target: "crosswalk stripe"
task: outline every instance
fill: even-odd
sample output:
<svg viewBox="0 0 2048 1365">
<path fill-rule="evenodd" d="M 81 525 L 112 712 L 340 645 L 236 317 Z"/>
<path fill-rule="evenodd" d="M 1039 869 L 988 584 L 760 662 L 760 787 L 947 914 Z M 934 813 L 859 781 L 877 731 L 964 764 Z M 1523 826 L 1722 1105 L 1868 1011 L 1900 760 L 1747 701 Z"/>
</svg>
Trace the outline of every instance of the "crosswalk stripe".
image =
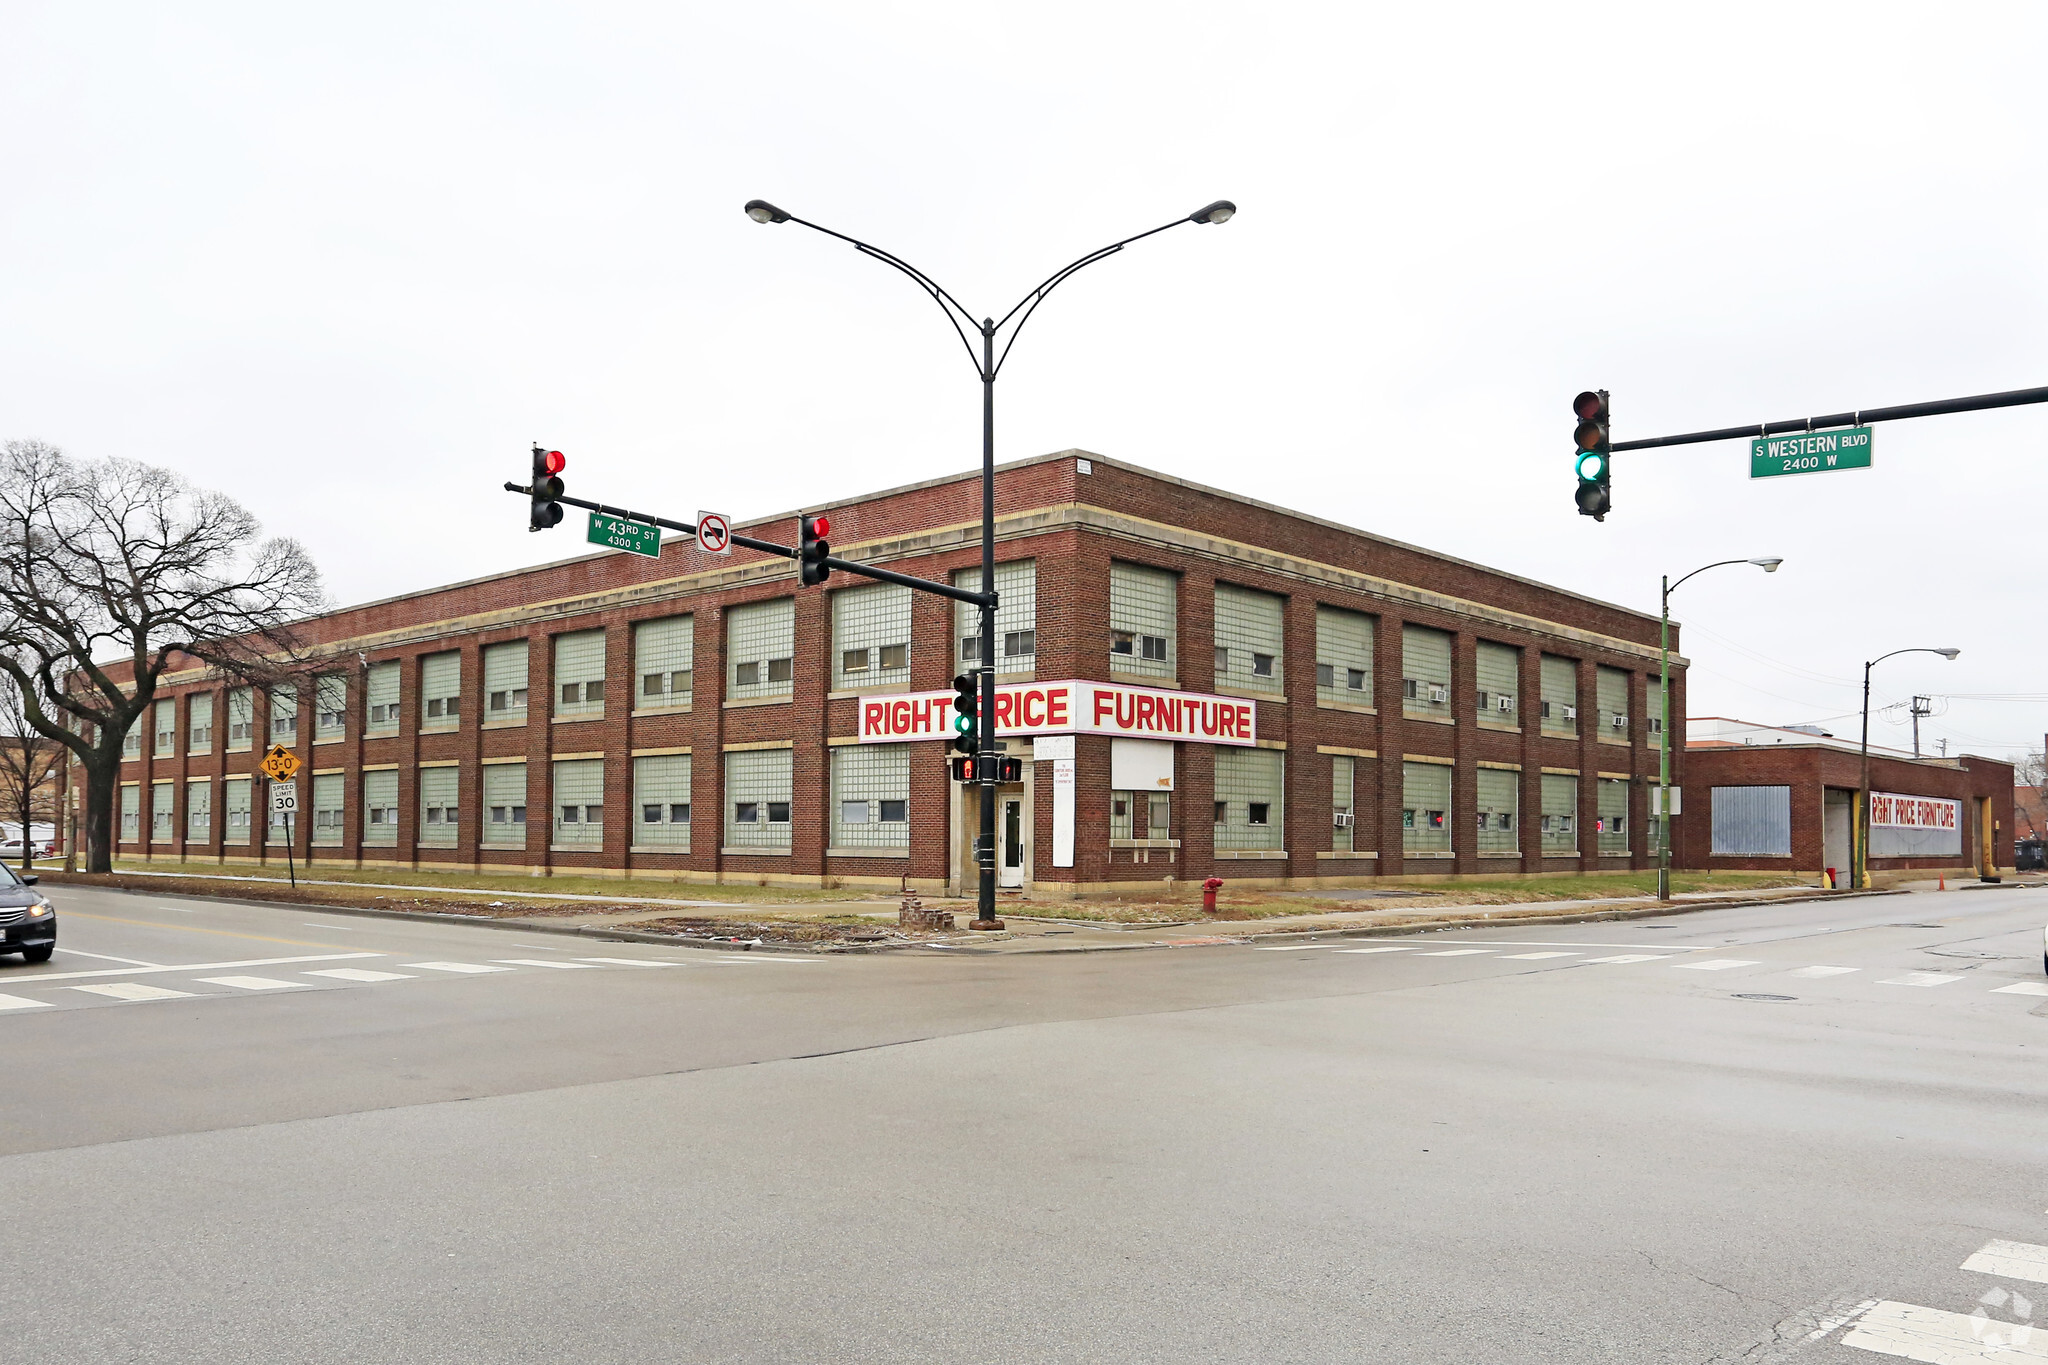
<svg viewBox="0 0 2048 1365">
<path fill-rule="evenodd" d="M 1841 1344 L 1934 1365 L 1971 1365 L 1975 1362 L 1999 1362 L 2004 1365 L 2031 1360 L 2048 1362 L 2048 1331 L 2036 1332 L 2029 1326 L 1989 1322 L 1981 1318 L 1893 1301 L 1882 1301 L 1860 1317 Z"/>
<path fill-rule="evenodd" d="M 1577 956 L 1577 953 L 1561 951 L 1540 951 L 1528 953 L 1505 955 L 1504 960 L 1538 960 Z"/>
<path fill-rule="evenodd" d="M 414 979 L 405 974 L 346 968 L 310 971 L 304 974 L 358 982 L 375 982 L 410 979 Z"/>
<path fill-rule="evenodd" d="M 1963 1262 L 1961 1269 L 2048 1284 L 2048 1247 L 1995 1238 Z"/>
<path fill-rule="evenodd" d="M 1815 979 L 1858 972 L 1859 968 L 1825 965 L 1815 965 L 1792 970 L 1788 975 L 1804 979 Z"/>
<path fill-rule="evenodd" d="M 1332 946 L 1325 943 L 1310 943 L 1308 944 L 1280 945 L 1257 945 L 1253 946 L 1253 951 L 1284 952 L 1302 951 Z"/>
<path fill-rule="evenodd" d="M 1681 963 L 1677 965 L 1679 969 L 1707 971 L 1716 971 L 1755 965 L 1760 965 L 1756 961 L 1732 959 L 1716 959 L 1703 961 Z"/>
<path fill-rule="evenodd" d="M 662 960 L 625 959 L 601 957 L 580 959 L 587 963 L 636 967 L 667 967 L 692 965 L 682 962 Z"/>
<path fill-rule="evenodd" d="M 1935 972 L 1920 971 L 1908 973 L 1903 976 L 1880 980 L 1877 984 L 1897 985 L 1919 987 L 1934 987 L 1962 980 L 1962 976 Z"/>
<path fill-rule="evenodd" d="M 51 1002 L 30 999 L 8 995 L 0 995 L 0 1010 L 13 1010 L 46 1007 L 50 1007 Z"/>
<path fill-rule="evenodd" d="M 1423 953 L 1424 956 L 1437 956 L 1452 957 L 1470 955 L 1483 955 L 1489 953 L 1493 950 L 1473 948 L 1460 948 Z"/>
<path fill-rule="evenodd" d="M 398 964 L 413 969 L 422 969 L 461 974 L 495 973 L 512 970 L 504 966 L 449 962 L 417 962 Z"/>
<path fill-rule="evenodd" d="M 507 965 L 513 965 L 561 969 L 596 969 L 589 964 L 580 962 L 559 960 L 529 960 L 507 959 L 509 960 L 494 960 Z"/>
<path fill-rule="evenodd" d="M 1375 954 L 1414 951 L 1408 946 L 1375 946 L 1371 947 L 1336 949 L 1335 952 L 1353 954 Z"/>
<path fill-rule="evenodd" d="M 63 988 L 97 995 L 127 1001 L 141 1001 L 192 997 L 195 993 L 181 991 L 132 982 L 104 983 L 72 986 Z"/>
<path fill-rule="evenodd" d="M 198 979 L 207 984 L 215 984 L 240 989 L 256 991 L 299 988 L 305 984 L 254 976 L 234 975 Z"/>
<path fill-rule="evenodd" d="M 2048 983 L 2036 982 L 2020 982 L 1996 988 L 1993 993 L 2008 993 L 2039 996 L 2048 996 Z"/>
<path fill-rule="evenodd" d="M 1586 964 L 1621 964 L 1645 961 L 1662 960 L 1670 954 L 1623 954 L 1618 955 L 1586 959 Z"/>
</svg>

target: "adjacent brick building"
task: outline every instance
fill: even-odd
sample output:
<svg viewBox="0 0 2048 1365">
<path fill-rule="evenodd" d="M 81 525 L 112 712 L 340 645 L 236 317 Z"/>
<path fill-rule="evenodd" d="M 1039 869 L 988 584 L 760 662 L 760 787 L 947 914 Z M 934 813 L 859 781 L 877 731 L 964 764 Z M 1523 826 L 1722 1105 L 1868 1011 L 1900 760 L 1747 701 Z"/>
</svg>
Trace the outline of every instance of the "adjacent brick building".
<svg viewBox="0 0 2048 1365">
<path fill-rule="evenodd" d="M 1382 876 L 1572 873 L 1652 866 L 1648 822 L 1659 735 L 1657 618 L 1319 519 L 1077 451 L 1006 464 L 997 472 L 998 664 L 1008 749 L 1027 761 L 999 807 L 1004 883 L 1052 893 L 1208 877 L 1272 884 L 1342 885 Z M 609 551 L 339 610 L 307 623 L 316 661 L 301 686 L 267 696 L 194 670 L 170 677 L 124 763 L 118 825 L 122 858 L 281 862 L 285 831 L 265 827 L 255 761 L 274 739 L 304 759 L 295 852 L 308 864 L 427 866 L 771 883 L 960 887 L 980 796 L 946 778 L 942 692 L 972 657 L 973 612 L 944 599 L 839 573 L 823 588 L 799 589 L 793 562 L 744 550 L 713 558 L 679 537 L 653 559 Z M 836 555 L 978 587 L 980 477 L 962 474 L 826 506 Z M 795 538 L 794 513 L 741 528 L 785 544 Z M 1683 716 L 1683 660 L 1674 661 L 1672 711 Z"/>
</svg>

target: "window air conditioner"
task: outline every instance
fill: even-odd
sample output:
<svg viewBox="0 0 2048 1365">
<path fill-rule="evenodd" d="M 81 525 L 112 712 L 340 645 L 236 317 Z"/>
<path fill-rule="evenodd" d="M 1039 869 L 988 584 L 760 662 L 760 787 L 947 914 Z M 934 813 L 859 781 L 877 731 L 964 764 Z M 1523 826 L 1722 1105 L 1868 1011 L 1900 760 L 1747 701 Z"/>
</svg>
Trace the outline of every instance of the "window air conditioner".
<svg viewBox="0 0 2048 1365">
<path fill-rule="evenodd" d="M 1429 700 L 1433 703 L 1443 703 L 1448 701 L 1448 688 L 1438 686 L 1431 686 L 1429 690 Z"/>
<path fill-rule="evenodd" d="M 1564 721 L 1576 721 L 1576 707 L 1571 705 L 1565 705 L 1562 709 Z"/>
<path fill-rule="evenodd" d="M 1496 697 L 1495 702 L 1497 710 L 1504 713 L 1514 710 L 1514 698 L 1504 694 Z"/>
<path fill-rule="evenodd" d="M 1626 730 L 1627 726 L 1627 716 L 1623 714 L 1616 714 L 1611 717 L 1610 723 L 1612 728 L 1616 730 Z"/>
<path fill-rule="evenodd" d="M 1338 811 L 1333 813 L 1333 825 L 1338 828 L 1347 828 L 1353 826 L 1354 816 L 1350 811 Z"/>
</svg>

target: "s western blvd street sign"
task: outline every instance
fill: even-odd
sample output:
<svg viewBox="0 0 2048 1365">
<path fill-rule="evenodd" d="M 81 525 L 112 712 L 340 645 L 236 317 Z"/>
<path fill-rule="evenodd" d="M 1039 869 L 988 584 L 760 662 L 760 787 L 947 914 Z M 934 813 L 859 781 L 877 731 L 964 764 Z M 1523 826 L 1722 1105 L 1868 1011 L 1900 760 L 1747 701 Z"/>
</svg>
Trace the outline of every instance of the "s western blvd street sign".
<svg viewBox="0 0 2048 1365">
<path fill-rule="evenodd" d="M 1863 426 L 1831 431 L 1790 434 L 1752 439 L 1750 477 L 1758 478 L 1846 469 L 1870 468 L 1872 460 L 1872 428 Z"/>
<path fill-rule="evenodd" d="M 588 542 L 649 557 L 660 557 L 660 528 L 604 513 L 592 512 L 589 517 Z"/>
</svg>

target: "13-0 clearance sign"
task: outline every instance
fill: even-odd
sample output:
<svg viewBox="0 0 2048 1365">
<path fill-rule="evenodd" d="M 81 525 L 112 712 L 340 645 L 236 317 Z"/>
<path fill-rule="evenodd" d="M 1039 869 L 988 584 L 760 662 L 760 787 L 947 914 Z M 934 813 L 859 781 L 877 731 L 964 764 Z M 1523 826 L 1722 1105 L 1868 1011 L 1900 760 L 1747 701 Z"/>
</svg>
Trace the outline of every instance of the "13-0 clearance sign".
<svg viewBox="0 0 2048 1365">
<path fill-rule="evenodd" d="M 998 736 L 1085 733 L 1247 746 L 1256 744 L 1256 704 L 1248 700 L 1082 680 L 998 685 L 994 731 Z M 859 741 L 866 743 L 952 738 L 952 693 L 948 691 L 861 699 Z"/>
</svg>

